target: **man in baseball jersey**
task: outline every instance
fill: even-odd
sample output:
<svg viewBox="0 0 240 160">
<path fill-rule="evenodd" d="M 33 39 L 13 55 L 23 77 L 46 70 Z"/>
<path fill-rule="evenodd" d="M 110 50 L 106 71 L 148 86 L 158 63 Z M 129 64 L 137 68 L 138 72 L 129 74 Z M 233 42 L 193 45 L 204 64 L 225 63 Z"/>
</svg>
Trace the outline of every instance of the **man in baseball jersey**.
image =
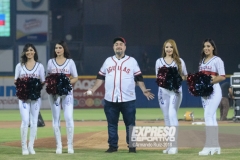
<svg viewBox="0 0 240 160">
<path fill-rule="evenodd" d="M 115 55 L 107 58 L 98 73 L 96 82 L 92 88 L 88 90 L 85 94 L 89 95 L 95 92 L 102 84 L 105 81 L 104 111 L 107 119 L 108 125 L 108 138 L 109 148 L 106 152 L 110 153 L 118 151 L 118 124 L 120 112 L 122 113 L 123 118 L 126 128 L 126 141 L 129 145 L 129 126 L 135 126 L 135 119 L 136 109 L 135 102 L 136 98 L 135 87 L 136 83 L 140 87 L 143 93 L 147 98 L 149 100 L 154 98 L 154 94 L 150 93 L 150 89 L 146 89 L 143 79 L 141 71 L 137 62 L 134 58 L 129 56 L 125 55 L 126 45 L 125 39 L 121 37 L 118 37 L 113 40 L 113 48 Z M 129 152 L 136 153 L 136 148 L 129 148 Z"/>
</svg>

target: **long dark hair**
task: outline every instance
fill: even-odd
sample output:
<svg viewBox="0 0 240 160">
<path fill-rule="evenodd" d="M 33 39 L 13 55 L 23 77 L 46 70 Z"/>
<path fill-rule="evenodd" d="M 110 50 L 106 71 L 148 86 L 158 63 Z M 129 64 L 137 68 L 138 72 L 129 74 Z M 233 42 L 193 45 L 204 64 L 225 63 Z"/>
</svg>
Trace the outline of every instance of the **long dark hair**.
<svg viewBox="0 0 240 160">
<path fill-rule="evenodd" d="M 25 45 L 22 52 L 21 59 L 21 63 L 24 64 L 26 63 L 28 59 L 26 55 L 26 53 L 29 47 L 33 48 L 33 50 L 35 51 L 34 58 L 34 59 L 37 63 L 38 59 L 38 54 L 36 49 L 34 45 L 30 43 L 29 43 L 25 44 Z"/>
<path fill-rule="evenodd" d="M 202 45 L 201 57 L 200 64 L 202 61 L 206 56 L 203 50 L 204 46 L 205 41 L 206 42 L 209 42 L 213 47 L 214 48 L 213 52 L 213 56 L 214 54 L 216 57 L 217 53 L 217 48 L 215 43 L 212 39 L 208 38 L 209 39 L 205 39 L 202 44 Z"/>
<path fill-rule="evenodd" d="M 70 54 L 69 50 L 65 41 L 61 40 L 62 41 L 57 42 L 54 47 L 54 56 L 56 59 L 57 55 L 55 51 L 55 47 L 57 43 L 58 44 L 62 46 L 64 50 L 64 57 L 68 59 L 69 57 L 70 59 Z"/>
</svg>

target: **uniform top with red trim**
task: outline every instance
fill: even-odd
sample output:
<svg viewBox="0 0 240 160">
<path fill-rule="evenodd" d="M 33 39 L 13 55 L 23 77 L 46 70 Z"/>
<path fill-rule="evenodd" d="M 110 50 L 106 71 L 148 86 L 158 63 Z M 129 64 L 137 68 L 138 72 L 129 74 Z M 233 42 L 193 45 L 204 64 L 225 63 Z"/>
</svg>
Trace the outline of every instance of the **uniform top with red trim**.
<svg viewBox="0 0 240 160">
<path fill-rule="evenodd" d="M 15 80 L 17 80 L 19 78 L 29 77 L 36 78 L 40 79 L 41 82 L 44 82 L 45 80 L 45 73 L 44 68 L 42 64 L 38 62 L 36 62 L 33 68 L 34 69 L 28 70 L 24 64 L 19 63 L 16 65 L 15 72 Z"/>
<path fill-rule="evenodd" d="M 138 64 L 136 60 L 132 57 L 126 55 L 121 59 L 117 59 L 116 56 L 109 57 L 106 59 L 99 72 L 100 75 L 105 76 L 105 100 L 112 102 L 126 102 L 131 101 L 136 99 L 135 86 L 134 76 L 141 74 L 141 72 Z"/>
<path fill-rule="evenodd" d="M 178 67 L 175 61 L 173 60 L 171 64 L 167 64 L 164 59 L 165 58 L 160 58 L 158 59 L 157 59 L 155 67 L 156 75 L 158 74 L 158 69 L 164 66 L 167 67 L 174 67 L 178 68 Z M 187 71 L 186 66 L 184 61 L 180 58 L 182 69 L 182 75 L 186 76 L 188 74 Z"/>
<path fill-rule="evenodd" d="M 72 59 L 66 59 L 66 61 L 61 65 L 57 64 L 56 60 L 57 59 L 53 58 L 48 61 L 47 70 L 47 76 L 50 73 L 62 73 L 66 75 L 68 77 L 72 76 L 73 77 L 78 77 L 78 75 L 75 63 L 74 62 Z"/>
<path fill-rule="evenodd" d="M 224 76 L 225 78 L 225 74 L 224 63 L 221 58 L 217 56 L 213 56 L 208 62 L 204 63 L 204 60 L 206 59 L 203 59 L 199 67 L 199 71 L 209 75 L 219 76 L 217 75 Z"/>
</svg>

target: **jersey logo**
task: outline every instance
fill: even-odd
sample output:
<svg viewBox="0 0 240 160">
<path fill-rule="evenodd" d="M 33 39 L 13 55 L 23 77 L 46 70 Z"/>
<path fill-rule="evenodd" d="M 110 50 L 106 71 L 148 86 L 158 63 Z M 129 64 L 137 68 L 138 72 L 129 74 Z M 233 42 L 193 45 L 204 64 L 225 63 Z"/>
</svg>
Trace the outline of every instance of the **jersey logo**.
<svg viewBox="0 0 240 160">
<path fill-rule="evenodd" d="M 116 66 L 112 66 L 108 67 L 108 68 L 107 70 L 108 74 L 113 71 L 115 70 Z"/>
<path fill-rule="evenodd" d="M 62 69 L 58 68 L 53 68 L 52 70 L 51 68 L 51 73 L 62 73 L 67 74 L 71 72 L 67 69 L 65 68 Z"/>
<path fill-rule="evenodd" d="M 212 66 L 204 66 L 199 68 L 201 69 L 199 70 L 211 70 L 212 68 Z"/>
<path fill-rule="evenodd" d="M 121 66 L 117 66 L 117 70 L 125 72 L 128 74 L 129 74 L 131 70 L 130 69 L 126 67 L 122 68 Z M 109 66 L 107 70 L 108 74 L 111 73 L 111 72 L 116 70 L 116 66 L 110 66 L 110 68 Z"/>
</svg>

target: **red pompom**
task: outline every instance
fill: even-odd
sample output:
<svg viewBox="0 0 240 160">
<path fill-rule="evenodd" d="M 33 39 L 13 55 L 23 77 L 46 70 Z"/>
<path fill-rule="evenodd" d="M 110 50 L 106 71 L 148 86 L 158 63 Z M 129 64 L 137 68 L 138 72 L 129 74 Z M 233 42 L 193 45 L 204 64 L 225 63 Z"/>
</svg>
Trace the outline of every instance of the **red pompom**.
<svg viewBox="0 0 240 160">
<path fill-rule="evenodd" d="M 18 78 L 16 81 L 15 86 L 16 84 L 16 95 L 19 99 L 24 101 L 27 100 L 28 96 L 28 91 L 27 87 L 28 88 L 27 86 L 28 78 Z"/>
<path fill-rule="evenodd" d="M 50 74 L 47 76 L 45 81 L 47 85 L 46 88 L 47 93 L 50 94 L 56 95 L 57 93 L 57 87 L 56 83 L 57 85 L 57 80 L 58 74 L 56 73 L 54 74 Z"/>
<path fill-rule="evenodd" d="M 158 85 L 159 86 L 163 88 L 167 89 L 171 91 L 178 92 L 179 88 L 181 87 L 182 77 L 180 76 L 176 67 L 168 67 L 164 66 L 160 68 L 159 68 L 157 76 L 157 80 L 156 81 Z"/>
<path fill-rule="evenodd" d="M 202 96 L 200 97 L 210 96 L 213 92 L 213 84 L 211 84 L 211 75 L 207 75 L 202 72 L 198 72 L 193 74 L 188 74 L 187 80 L 188 88 L 189 92 L 194 96 Z"/>
</svg>

